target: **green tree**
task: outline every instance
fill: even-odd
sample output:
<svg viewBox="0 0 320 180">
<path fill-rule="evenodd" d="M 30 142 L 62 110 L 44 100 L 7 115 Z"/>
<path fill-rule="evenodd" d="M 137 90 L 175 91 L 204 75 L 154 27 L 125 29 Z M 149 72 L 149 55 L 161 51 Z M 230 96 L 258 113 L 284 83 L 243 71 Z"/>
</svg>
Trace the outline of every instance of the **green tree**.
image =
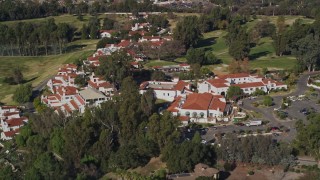
<svg viewBox="0 0 320 180">
<path fill-rule="evenodd" d="M 103 29 L 106 30 L 110 30 L 114 28 L 115 21 L 111 19 L 107 18 L 106 17 L 103 21 Z"/>
<path fill-rule="evenodd" d="M 160 81 L 164 81 L 166 77 L 165 73 L 161 71 L 154 71 L 153 73 L 152 71 L 151 80 Z"/>
<path fill-rule="evenodd" d="M 89 37 L 88 32 L 88 28 L 84 23 L 81 30 L 81 39 L 88 39 L 88 35 Z"/>
<path fill-rule="evenodd" d="M 87 84 L 87 80 L 85 76 L 81 75 L 77 75 L 75 79 L 75 84 L 79 86 L 79 87 L 83 87 Z"/>
<path fill-rule="evenodd" d="M 200 48 L 194 49 L 195 48 L 190 48 L 187 52 L 186 58 L 188 63 L 191 64 L 195 64 L 197 63 L 202 65 L 203 63 L 204 65 L 205 59 L 205 53 L 204 49 L 198 49 Z"/>
<path fill-rule="evenodd" d="M 155 103 L 156 99 L 154 93 L 155 92 L 151 89 L 148 89 L 147 92 L 144 93 L 141 97 L 141 103 L 140 105 L 142 110 L 147 117 L 149 117 L 155 110 Z"/>
<path fill-rule="evenodd" d="M 232 99 L 236 98 L 244 94 L 243 90 L 239 87 L 237 86 L 230 86 L 227 91 L 227 98 Z"/>
<path fill-rule="evenodd" d="M 293 49 L 293 52 L 299 61 L 303 62 L 304 66 L 307 67 L 308 71 L 314 71 L 316 67 L 317 63 L 319 63 L 320 57 L 320 49 L 318 48 L 320 45 L 320 40 L 319 36 L 308 35 L 304 38 L 299 40 L 296 44 L 297 44 L 296 48 Z"/>
<path fill-rule="evenodd" d="M 272 97 L 268 96 L 264 96 L 263 100 L 263 104 L 266 106 L 272 106 L 273 105 L 273 101 Z"/>
<path fill-rule="evenodd" d="M 299 153 L 307 155 L 310 155 L 318 159 L 320 158 L 320 154 L 319 150 L 320 146 L 318 142 L 319 138 L 320 138 L 320 134 L 318 130 L 316 130 L 320 128 L 320 115 L 318 112 L 317 114 L 313 114 L 309 116 L 308 117 L 308 124 L 305 124 L 301 121 L 297 121 L 296 126 L 298 134 L 294 142 L 295 147 L 299 150 Z"/>
<path fill-rule="evenodd" d="M 32 95 L 32 89 L 31 84 L 28 84 L 24 85 L 19 85 L 19 86 L 15 91 L 13 96 L 13 100 L 19 103 L 24 103 L 29 102 Z"/>
<path fill-rule="evenodd" d="M 131 78 L 133 77 L 127 77 L 122 81 L 121 85 L 121 89 L 120 87 L 121 94 L 120 98 L 121 100 L 118 113 L 119 119 L 121 124 L 120 127 L 120 133 L 121 143 L 128 143 L 135 140 L 140 123 L 144 121 L 144 119 L 142 119 L 142 111 L 140 105 L 140 96 L 138 90 L 138 88 L 136 82 Z"/>
<path fill-rule="evenodd" d="M 186 48 L 188 48 L 197 44 L 199 40 L 202 36 L 201 31 L 199 30 L 197 22 L 198 22 L 198 18 L 195 16 L 187 16 L 182 19 L 183 20 L 178 22 L 176 28 L 174 29 L 173 36 L 175 40 L 179 40 L 183 42 L 185 44 Z"/>
<path fill-rule="evenodd" d="M 120 84 L 123 79 L 127 77 L 131 74 L 130 69 L 130 64 L 133 60 L 131 56 L 127 55 L 128 54 L 123 51 L 119 51 L 121 52 L 116 52 L 112 53 L 112 55 L 101 59 L 100 61 L 101 63 L 98 69 L 96 69 L 96 74 L 104 76 L 106 79 L 113 83 L 117 83 Z"/>
</svg>

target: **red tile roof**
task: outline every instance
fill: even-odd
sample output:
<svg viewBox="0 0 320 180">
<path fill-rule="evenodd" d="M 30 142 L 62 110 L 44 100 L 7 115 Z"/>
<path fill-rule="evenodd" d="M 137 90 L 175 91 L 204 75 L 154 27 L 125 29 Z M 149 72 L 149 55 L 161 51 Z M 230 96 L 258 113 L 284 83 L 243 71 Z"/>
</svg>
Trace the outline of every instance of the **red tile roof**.
<svg viewBox="0 0 320 180">
<path fill-rule="evenodd" d="M 23 117 L 19 118 L 14 118 L 7 120 L 6 121 L 9 127 L 20 126 L 22 126 L 24 124 L 24 120 L 28 120 L 27 119 L 26 117 Z"/>
<path fill-rule="evenodd" d="M 167 109 L 168 111 L 173 112 L 178 112 L 178 110 L 176 109 L 178 106 L 182 97 L 180 96 L 179 96 L 174 99 L 174 100 Z"/>
<path fill-rule="evenodd" d="M 17 109 L 17 106 L 1 106 L 2 109 Z"/>
<path fill-rule="evenodd" d="M 71 100 L 70 103 L 74 108 L 75 109 L 79 109 L 79 107 L 75 101 L 73 100 Z"/>
<path fill-rule="evenodd" d="M 17 111 L 15 112 L 8 112 L 3 114 L 3 116 L 9 116 L 19 114 L 21 113 Z"/>
<path fill-rule="evenodd" d="M 118 32 L 115 30 L 100 30 L 100 33 L 104 33 L 104 32 L 112 34 L 113 33 Z"/>
<path fill-rule="evenodd" d="M 183 81 L 178 81 L 178 82 L 174 87 L 173 89 L 175 90 L 182 91 L 185 87 L 186 85 L 187 87 L 188 83 Z"/>
<path fill-rule="evenodd" d="M 14 130 L 5 132 L 4 131 L 4 135 L 7 137 L 12 137 L 19 132 L 19 129 Z"/>
<path fill-rule="evenodd" d="M 220 101 L 218 97 L 214 97 L 211 102 L 209 109 L 216 110 L 220 109 L 218 110 L 222 112 L 224 111 L 226 106 L 226 102 L 224 102 Z"/>
<path fill-rule="evenodd" d="M 125 40 L 121 41 L 118 45 L 117 43 L 117 47 L 124 47 L 124 48 L 129 46 L 131 43 L 129 40 Z"/>
<path fill-rule="evenodd" d="M 213 96 L 209 93 L 197 94 L 199 93 L 195 93 L 187 96 L 185 103 L 182 105 L 182 109 L 186 109 L 201 110 L 207 110 L 209 106 Z"/>
<path fill-rule="evenodd" d="M 75 87 L 69 86 L 65 86 L 67 87 L 58 87 L 56 90 L 58 94 L 62 96 L 64 92 L 65 89 L 65 95 L 73 95 L 77 94 L 77 89 Z"/>
<path fill-rule="evenodd" d="M 76 98 L 80 103 L 80 104 L 85 105 L 85 101 L 79 96 L 81 95 L 77 95 L 75 96 Z"/>
<path fill-rule="evenodd" d="M 70 113 L 72 112 L 71 108 L 66 104 L 63 105 L 63 106 L 66 111 Z"/>
</svg>

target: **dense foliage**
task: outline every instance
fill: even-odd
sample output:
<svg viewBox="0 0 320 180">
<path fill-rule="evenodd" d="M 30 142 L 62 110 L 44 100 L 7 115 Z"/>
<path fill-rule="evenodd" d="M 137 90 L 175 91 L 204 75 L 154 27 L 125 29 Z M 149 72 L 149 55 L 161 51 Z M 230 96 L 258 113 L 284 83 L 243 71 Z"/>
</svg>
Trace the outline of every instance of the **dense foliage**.
<svg viewBox="0 0 320 180">
<path fill-rule="evenodd" d="M 12 56 L 16 55 L 23 56 L 32 56 L 54 54 L 62 53 L 66 52 L 66 44 L 73 40 L 74 34 L 75 29 L 68 24 L 62 23 L 56 24 L 52 17 L 43 23 L 37 24 L 26 22 L 20 22 L 16 23 L 12 26 L 8 26 L 0 23 L 0 40 L 1 38 L 0 47 L 0 55 Z"/>
<path fill-rule="evenodd" d="M 287 144 L 279 144 L 273 141 L 271 137 L 267 136 L 251 136 L 244 138 L 238 138 L 233 134 L 229 134 L 226 138 L 222 139 L 221 146 L 219 149 L 218 157 L 226 161 L 233 162 L 240 162 L 260 164 L 271 165 L 271 166 L 276 165 L 282 165 L 286 168 L 295 165 L 295 159 L 293 155 L 293 149 Z"/>
</svg>

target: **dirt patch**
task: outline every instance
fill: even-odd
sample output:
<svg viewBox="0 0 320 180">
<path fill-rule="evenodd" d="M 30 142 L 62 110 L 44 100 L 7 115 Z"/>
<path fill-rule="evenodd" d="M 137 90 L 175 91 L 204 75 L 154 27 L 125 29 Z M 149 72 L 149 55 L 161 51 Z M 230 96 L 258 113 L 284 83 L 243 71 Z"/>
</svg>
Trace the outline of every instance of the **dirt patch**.
<svg viewBox="0 0 320 180">
<path fill-rule="evenodd" d="M 230 176 L 226 179 L 231 180 L 289 180 L 296 179 L 302 176 L 303 175 L 302 173 L 288 172 L 283 172 L 283 168 L 273 167 L 262 167 L 259 171 L 257 167 L 247 166 L 239 166 L 233 171 L 232 171 Z M 249 170 L 250 171 L 254 171 L 254 175 L 248 175 Z"/>
<path fill-rule="evenodd" d="M 131 170 L 137 172 L 142 175 L 146 175 L 146 176 L 151 174 L 153 172 L 160 169 L 165 168 L 166 168 L 166 164 L 165 163 L 161 161 L 160 157 L 156 157 L 158 158 L 152 158 L 149 162 L 148 164 L 143 167 L 139 167 L 135 169 Z"/>
</svg>

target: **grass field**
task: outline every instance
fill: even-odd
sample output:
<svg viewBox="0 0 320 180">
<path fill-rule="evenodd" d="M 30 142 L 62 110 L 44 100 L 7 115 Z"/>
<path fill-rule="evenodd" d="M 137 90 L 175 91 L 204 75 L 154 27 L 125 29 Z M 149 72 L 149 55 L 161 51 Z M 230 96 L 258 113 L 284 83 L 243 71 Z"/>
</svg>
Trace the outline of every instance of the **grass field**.
<svg viewBox="0 0 320 180">
<path fill-rule="evenodd" d="M 253 28 L 257 22 L 261 21 L 263 19 L 267 19 L 272 23 L 276 25 L 277 21 L 277 20 L 279 16 L 257 16 L 257 18 L 255 19 L 250 20 L 246 25 L 248 28 L 249 29 Z M 310 24 L 314 22 L 314 20 L 312 19 L 301 16 L 284 16 L 285 20 L 285 24 L 289 26 L 293 24 L 296 21 L 294 20 L 301 19 L 303 24 Z"/>
<path fill-rule="evenodd" d="M 276 69 L 291 69 L 294 65 L 296 61 L 294 57 L 290 56 L 286 56 L 278 57 L 275 55 L 275 51 L 272 44 L 273 40 L 269 37 L 265 38 L 261 38 L 255 47 L 251 48 L 250 55 L 249 54 L 250 62 L 250 69 L 264 68 L 264 67 Z M 220 59 L 222 60 L 223 64 L 229 64 L 233 59 L 228 52 L 228 47 L 225 41 L 224 37 L 227 33 L 226 31 L 220 30 L 204 33 L 202 42 L 200 43 L 200 47 L 212 52 L 214 54 Z"/>
<path fill-rule="evenodd" d="M 83 24 L 87 24 L 90 18 L 94 16 L 92 16 L 87 14 L 83 16 L 83 21 L 81 21 L 74 15 L 66 14 L 64 15 L 56 16 L 52 16 L 44 18 L 39 18 L 23 20 L 11 21 L 0 22 L 1 23 L 6 24 L 9 26 L 11 26 L 17 23 L 18 22 L 23 22 L 40 23 L 44 22 L 48 19 L 50 18 L 54 18 L 56 24 L 61 23 L 65 23 L 69 24 L 73 26 L 79 30 L 82 28 Z M 128 20 L 127 18 L 123 16 L 110 15 L 102 14 L 101 14 L 97 17 L 101 20 L 104 18 L 108 17 L 117 21 L 121 24 L 123 24 L 127 22 Z"/>
<path fill-rule="evenodd" d="M 95 49 L 95 46 L 98 40 L 86 40 L 82 41 L 73 42 L 78 44 L 87 45 L 83 49 L 79 50 L 73 52 L 60 55 L 45 56 L 33 57 L 7 57 L 9 56 L 4 57 L 0 57 L 0 101 L 3 103 L 13 104 L 11 97 L 13 93 L 17 86 L 5 84 L 3 81 L 4 78 L 9 75 L 13 67 L 20 67 L 26 81 L 34 86 L 38 84 L 50 76 L 55 74 L 60 66 L 65 63 L 71 63 L 78 59 L 83 59 L 87 57 L 92 54 Z"/>
<path fill-rule="evenodd" d="M 174 65 L 178 64 L 177 63 L 169 61 L 157 60 L 150 60 L 145 64 L 144 65 L 148 67 L 159 66 Z"/>
</svg>

